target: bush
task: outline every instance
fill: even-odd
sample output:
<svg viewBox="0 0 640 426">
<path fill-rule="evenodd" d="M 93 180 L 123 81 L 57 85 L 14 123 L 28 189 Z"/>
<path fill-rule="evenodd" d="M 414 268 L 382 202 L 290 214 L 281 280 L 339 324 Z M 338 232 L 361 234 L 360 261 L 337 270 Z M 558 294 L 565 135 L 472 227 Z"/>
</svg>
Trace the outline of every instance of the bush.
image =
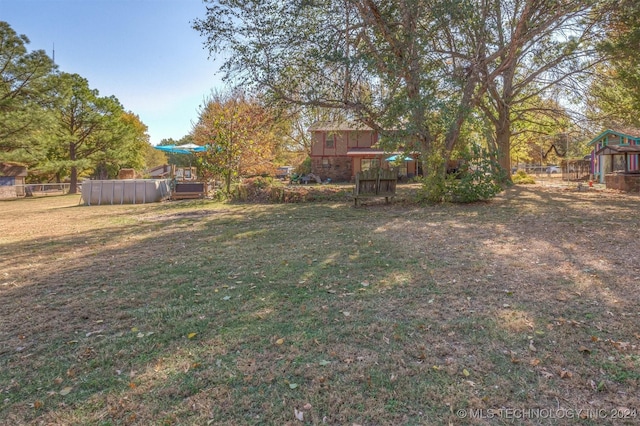
<svg viewBox="0 0 640 426">
<path fill-rule="evenodd" d="M 423 181 L 423 186 L 419 192 L 419 199 L 428 202 L 452 202 L 467 203 L 487 200 L 499 194 L 503 189 L 499 182 L 503 181 L 504 172 L 494 160 L 487 150 L 473 144 L 470 151 L 462 155 L 462 165 L 456 173 L 444 176 L 442 173 L 430 172 Z M 444 164 L 436 161 L 428 164 Z"/>
<path fill-rule="evenodd" d="M 427 158 L 427 163 L 430 167 L 426 169 L 424 177 L 418 179 L 421 185 L 417 195 L 419 201 L 424 201 L 430 203 L 437 203 L 445 201 L 446 185 L 446 180 L 443 173 L 444 167 L 444 158 L 440 152 L 436 152 Z"/>
<path fill-rule="evenodd" d="M 235 201 L 251 203 L 300 203 L 318 201 L 331 201 L 342 202 L 352 200 L 351 196 L 352 192 L 336 186 L 328 185 L 287 185 L 277 179 L 269 178 L 256 177 L 244 179 L 243 182 L 235 186 L 228 201 Z"/>
<path fill-rule="evenodd" d="M 311 159 L 310 157 L 306 157 L 304 161 L 299 165 L 295 168 L 294 172 L 299 175 L 305 175 L 311 173 Z"/>
<path fill-rule="evenodd" d="M 514 184 L 536 184 L 535 180 L 532 176 L 527 174 L 524 170 L 519 170 L 512 176 L 512 180 Z"/>
</svg>

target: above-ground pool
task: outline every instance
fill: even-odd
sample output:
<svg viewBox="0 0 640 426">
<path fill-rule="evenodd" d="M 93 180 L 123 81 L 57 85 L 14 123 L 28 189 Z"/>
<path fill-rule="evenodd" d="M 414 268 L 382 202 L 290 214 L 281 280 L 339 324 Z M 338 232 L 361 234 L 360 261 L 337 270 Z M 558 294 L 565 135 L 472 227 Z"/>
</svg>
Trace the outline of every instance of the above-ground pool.
<svg viewBox="0 0 640 426">
<path fill-rule="evenodd" d="M 157 202 L 169 198 L 171 194 L 170 184 L 170 180 L 166 179 L 133 179 L 131 180 L 85 180 L 82 184 L 82 199 L 85 205 L 124 204 L 139 204 Z"/>
</svg>

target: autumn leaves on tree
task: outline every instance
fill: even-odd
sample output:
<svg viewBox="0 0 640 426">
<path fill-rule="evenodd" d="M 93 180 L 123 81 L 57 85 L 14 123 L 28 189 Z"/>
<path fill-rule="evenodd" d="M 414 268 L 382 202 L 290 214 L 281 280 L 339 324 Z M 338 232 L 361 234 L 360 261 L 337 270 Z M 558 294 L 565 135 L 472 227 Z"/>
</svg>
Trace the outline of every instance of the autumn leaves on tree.
<svg viewBox="0 0 640 426">
<path fill-rule="evenodd" d="M 275 110 L 267 108 L 256 98 L 252 98 L 239 90 L 226 93 L 212 93 L 201 108 L 198 121 L 194 127 L 193 138 L 196 144 L 209 147 L 206 152 L 198 153 L 196 158 L 200 172 L 206 180 L 222 177 L 226 192 L 230 193 L 232 181 L 239 176 L 274 175 L 274 160 L 281 149 L 287 133 L 287 121 L 278 120 Z"/>
</svg>

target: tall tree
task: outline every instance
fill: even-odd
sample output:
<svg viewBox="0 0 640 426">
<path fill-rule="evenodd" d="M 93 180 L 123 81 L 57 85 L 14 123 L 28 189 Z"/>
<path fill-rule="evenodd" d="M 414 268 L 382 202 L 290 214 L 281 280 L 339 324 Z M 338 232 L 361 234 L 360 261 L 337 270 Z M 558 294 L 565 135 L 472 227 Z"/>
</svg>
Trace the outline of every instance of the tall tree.
<svg viewBox="0 0 640 426">
<path fill-rule="evenodd" d="M 77 193 L 78 175 L 83 172 L 94 170 L 102 165 L 106 168 L 108 163 L 117 162 L 116 155 L 125 158 L 124 163 L 139 164 L 138 159 L 132 159 L 131 154 L 122 155 L 129 149 L 134 154 L 143 151 L 143 128 L 136 117 L 126 113 L 116 97 L 100 97 L 98 91 L 90 88 L 87 80 L 76 74 L 61 73 L 54 77 L 55 99 L 53 110 L 56 119 L 54 138 L 49 149 L 49 162 L 41 168 L 56 172 L 58 178 L 69 175 L 70 183 L 70 193 Z M 109 173 L 99 172 L 103 176 Z"/>
<path fill-rule="evenodd" d="M 619 67 L 610 63 L 604 63 L 595 70 L 588 93 L 588 105 L 587 118 L 599 128 L 605 127 L 612 128 L 625 129 L 631 127 L 640 129 L 640 99 L 635 92 L 636 88 L 627 77 L 620 76 Z"/>
<path fill-rule="evenodd" d="M 544 102 L 541 98 L 557 95 L 577 81 L 577 77 L 582 76 L 600 60 L 594 48 L 601 32 L 593 15 L 594 0 L 545 1 L 533 0 L 491 0 L 485 26 L 487 30 L 482 49 L 487 55 L 496 54 L 496 61 L 484 61 L 479 78 L 486 93 L 480 106 L 494 128 L 494 136 L 488 140 L 495 143 L 494 148 L 497 152 L 500 165 L 506 170 L 510 170 L 511 138 L 519 129 L 528 128 L 526 122 L 539 121 L 544 114 L 554 121 L 562 120 L 565 110 L 553 101 Z"/>
<path fill-rule="evenodd" d="M 369 0 L 322 0 L 311 2 L 284 2 L 268 0 L 247 3 L 239 0 L 212 1 L 205 19 L 196 21 L 195 27 L 207 38 L 207 44 L 213 53 L 232 51 L 224 67 L 227 71 L 241 79 L 242 83 L 250 82 L 267 89 L 275 98 L 286 102 L 316 107 L 343 109 L 350 118 L 354 118 L 387 135 L 386 141 L 422 150 L 425 158 L 429 160 L 434 152 L 448 154 L 457 142 L 461 127 L 473 106 L 477 75 L 468 69 L 475 64 L 436 50 L 444 30 L 452 25 L 464 29 L 465 14 L 452 1 L 434 0 L 377 1 Z M 455 40 L 456 50 L 472 49 L 476 42 Z M 444 162 L 440 161 L 438 171 L 444 174 Z"/>
<path fill-rule="evenodd" d="M 608 61 L 602 64 L 595 70 L 589 92 L 589 118 L 600 127 L 633 127 L 640 128 L 640 60 L 638 53 L 640 46 L 640 3 L 633 0 L 605 0 L 597 12 L 603 17 L 606 37 L 599 46 L 601 52 L 607 57 Z"/>
<path fill-rule="evenodd" d="M 261 103 L 258 99 L 249 97 L 239 90 L 228 93 L 213 93 L 206 101 L 200 112 L 198 121 L 194 128 L 193 137 L 196 144 L 210 147 L 206 152 L 197 154 L 199 164 L 201 171 L 224 177 L 226 191 L 230 192 L 233 179 L 242 176 L 248 176 L 274 172 L 273 160 L 285 139 L 286 131 L 274 112 Z"/>
<path fill-rule="evenodd" d="M 606 23 L 607 39 L 602 45 L 603 50 L 611 55 L 611 62 L 615 70 L 616 78 L 619 78 L 633 97 L 635 109 L 640 110 L 640 58 L 638 54 L 640 47 L 640 3 L 635 0 L 607 0 L 602 14 L 607 17 Z"/>
<path fill-rule="evenodd" d="M 53 62 L 42 50 L 27 52 L 27 46 L 30 40 L 24 35 L 18 35 L 7 22 L 0 21 L 0 158 L 31 162 L 36 154 L 34 146 L 42 133 L 37 130 L 45 126 L 47 117 L 42 106 L 48 102 L 50 88 L 47 83 L 47 78 L 55 69 Z"/>
<path fill-rule="evenodd" d="M 129 168 L 140 170 L 145 166 L 146 147 L 150 146 L 147 128 L 137 115 L 131 112 L 121 111 L 120 116 L 114 115 L 114 120 L 103 134 L 105 141 L 100 149 L 91 155 L 93 172 L 92 176 L 97 179 L 114 179 L 122 168 Z"/>
<path fill-rule="evenodd" d="M 562 65 L 578 57 L 570 52 L 578 51 L 576 40 L 561 39 L 563 31 L 573 31 L 587 24 L 580 19 L 587 16 L 590 1 L 562 0 L 318 0 L 311 2 L 281 2 L 277 0 L 207 0 L 210 4 L 206 19 L 196 20 L 194 27 L 207 37 L 206 44 L 213 54 L 224 54 L 226 58 L 224 68 L 229 75 L 268 90 L 276 98 L 288 103 L 340 109 L 382 133 L 392 128 L 385 140 L 420 150 L 436 178 L 443 179 L 446 160 L 457 144 L 466 121 L 484 94 L 491 90 L 489 98 L 496 101 L 487 111 L 497 114 L 496 128 L 506 152 L 503 164 L 508 167 L 509 126 L 513 117 L 509 108 L 498 110 L 515 99 L 530 95 L 532 85 L 539 91 L 547 89 L 542 81 L 557 72 L 556 81 L 561 81 Z M 552 50 L 565 55 L 536 57 Z"/>
</svg>

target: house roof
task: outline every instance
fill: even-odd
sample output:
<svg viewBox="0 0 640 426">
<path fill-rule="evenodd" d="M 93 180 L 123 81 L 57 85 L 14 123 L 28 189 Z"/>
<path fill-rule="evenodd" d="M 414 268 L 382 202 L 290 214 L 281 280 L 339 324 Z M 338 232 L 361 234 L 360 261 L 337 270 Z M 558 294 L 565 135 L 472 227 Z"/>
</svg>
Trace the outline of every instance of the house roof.
<svg viewBox="0 0 640 426">
<path fill-rule="evenodd" d="M 308 131 L 372 131 L 372 128 L 360 122 L 344 121 L 337 122 L 333 121 L 317 121 L 309 127 Z"/>
<path fill-rule="evenodd" d="M 27 177 L 27 168 L 21 164 L 15 163 L 11 163 L 7 162 L 5 163 L 0 163 L 0 176 Z"/>
<path fill-rule="evenodd" d="M 349 148 L 347 151 L 347 156 L 351 156 L 372 155 L 380 155 L 389 154 L 383 150 L 374 148 Z"/>
<path fill-rule="evenodd" d="M 598 135 L 590 141 L 587 145 L 591 146 L 595 144 L 601 140 L 605 137 L 609 135 L 613 135 L 630 139 L 640 142 L 640 130 L 634 129 L 624 129 L 624 131 L 619 130 L 607 129 Z"/>
<path fill-rule="evenodd" d="M 604 155 L 629 154 L 640 154 L 640 145 L 607 145 L 596 152 L 596 155 Z"/>
</svg>

